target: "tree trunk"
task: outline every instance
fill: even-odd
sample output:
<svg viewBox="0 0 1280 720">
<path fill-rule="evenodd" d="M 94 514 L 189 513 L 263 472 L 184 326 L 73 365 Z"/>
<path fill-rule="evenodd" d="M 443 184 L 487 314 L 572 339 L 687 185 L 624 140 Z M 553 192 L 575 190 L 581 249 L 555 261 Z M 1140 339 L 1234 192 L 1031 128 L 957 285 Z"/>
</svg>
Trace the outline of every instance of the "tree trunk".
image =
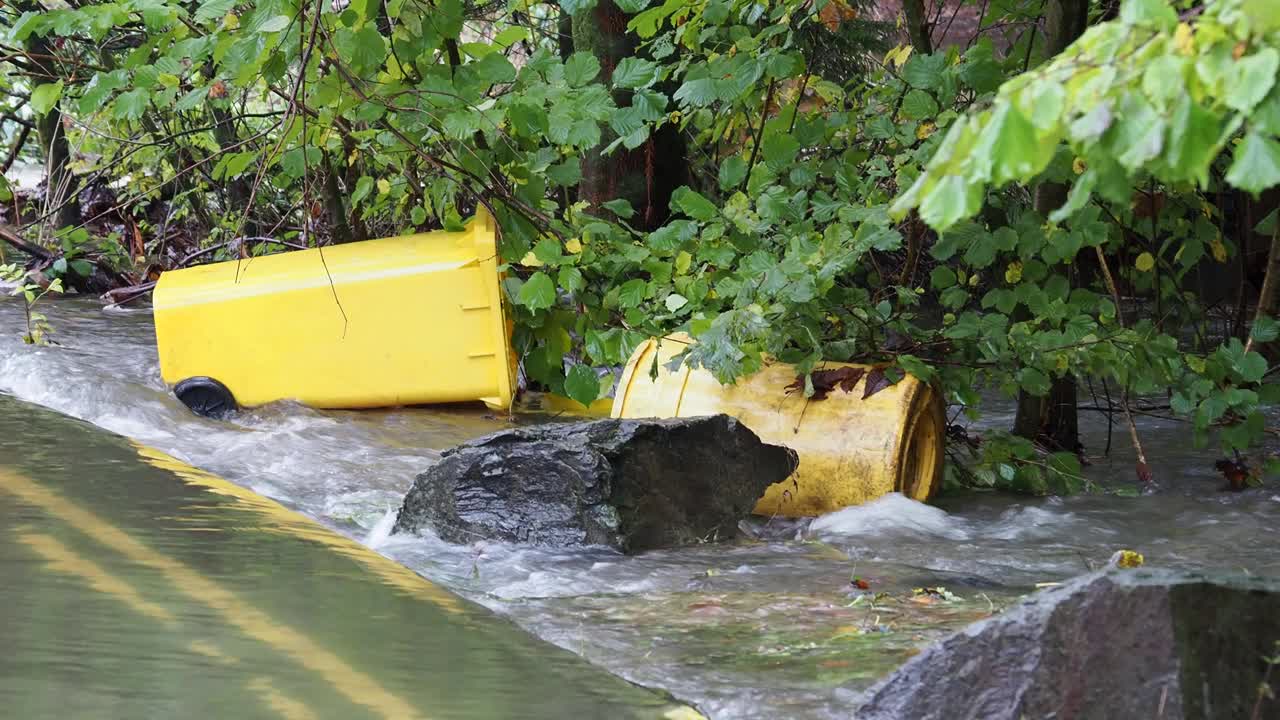
<svg viewBox="0 0 1280 720">
<path fill-rule="evenodd" d="M 1046 5 L 1045 16 L 1046 56 L 1050 58 L 1062 52 L 1084 33 L 1088 23 L 1089 0 L 1049 0 Z"/>
<path fill-rule="evenodd" d="M 68 166 L 71 156 L 61 112 L 56 104 L 46 112 L 36 118 L 36 130 L 45 159 L 46 181 L 46 212 L 55 210 L 54 221 L 58 228 L 74 227 L 81 224 L 81 215 L 77 197 L 78 181 Z M 28 57 L 37 76 L 32 83 L 39 84 L 57 82 L 60 78 L 56 65 L 53 60 L 53 49 L 46 38 L 32 35 L 27 44 Z"/>
<path fill-rule="evenodd" d="M 1076 397 L 1077 385 L 1075 376 L 1053 377 L 1049 393 L 1041 398 L 1020 390 L 1013 430 L 1015 434 L 1032 440 L 1054 450 L 1076 451 L 1080 447 Z M 1046 51 L 1049 57 L 1058 54 L 1078 38 L 1087 27 L 1089 0 L 1049 0 L 1046 9 Z M 1067 196 L 1067 186 L 1055 183 L 1043 183 L 1037 187 L 1034 198 L 1035 209 L 1045 218 L 1064 203 Z"/>
<path fill-rule="evenodd" d="M 933 50 L 929 25 L 923 0 L 904 0 L 903 5 L 904 13 L 910 41 L 916 52 L 920 54 L 931 54 Z"/>
<path fill-rule="evenodd" d="M 262 233 L 253 217 L 252 209 L 249 204 L 253 191 L 244 175 L 236 178 L 224 181 L 227 193 L 227 206 L 223 209 L 229 217 L 242 216 L 245 222 L 240 234 L 248 236 L 257 236 Z M 223 108 L 211 104 L 210 109 L 214 122 L 213 135 L 223 152 L 229 152 L 239 142 L 234 123 L 234 118 L 230 112 Z"/>
<path fill-rule="evenodd" d="M 630 150 L 620 146 L 607 156 L 601 151 L 616 137 L 606 129 L 601 145 L 585 155 L 582 161 L 582 179 L 579 185 L 579 199 L 586 202 L 599 213 L 605 213 L 599 206 L 611 200 L 625 198 L 636 212 L 628 222 L 639 230 L 651 230 L 661 226 L 668 219 L 670 198 L 676 188 L 687 183 L 688 171 L 686 144 L 675 125 L 667 124 L 652 134 L 643 145 Z M 575 51 L 592 53 L 602 67 L 601 80 L 610 85 L 613 70 L 623 59 L 637 55 L 636 38 L 627 32 L 628 15 L 620 10 L 611 0 L 599 0 L 593 8 L 574 16 L 572 39 Z M 630 106 L 631 92 L 614 89 L 614 101 L 621 107 Z"/>
<path fill-rule="evenodd" d="M 558 42 L 558 52 L 562 61 L 566 60 L 575 52 L 574 41 L 573 15 L 561 9 L 559 15 L 557 24 Z"/>
</svg>

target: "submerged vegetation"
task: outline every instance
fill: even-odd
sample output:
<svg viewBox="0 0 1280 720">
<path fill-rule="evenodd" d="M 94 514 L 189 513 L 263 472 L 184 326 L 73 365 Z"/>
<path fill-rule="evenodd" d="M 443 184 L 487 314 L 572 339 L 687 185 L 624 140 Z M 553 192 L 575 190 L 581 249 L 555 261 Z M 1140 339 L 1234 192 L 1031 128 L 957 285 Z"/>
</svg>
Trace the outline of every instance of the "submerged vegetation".
<svg viewBox="0 0 1280 720">
<path fill-rule="evenodd" d="M 826 360 L 878 363 L 890 379 L 906 372 L 940 385 L 950 402 L 975 416 L 988 386 L 1020 398 L 1013 431 L 952 444 L 974 455 L 954 481 L 1043 493 L 1081 490 L 1077 407 L 1126 423 L 1142 481 L 1150 480 L 1134 415 L 1180 417 L 1255 479 L 1262 465 L 1243 456 L 1271 431 L 1261 408 L 1274 400 L 1280 236 L 1272 190 L 1280 181 L 1280 26 L 1269 0 L 1046 0 L 875 3 L 837 0 L 316 1 L 74 0 L 3 8 L 5 171 L 21 160 L 44 167 L 39 192 L 5 188 L 6 242 L 31 257 L 32 280 L 132 298 L 166 267 L 422 230 L 455 229 L 482 206 L 497 217 L 518 349 L 529 380 L 587 404 L 610 388 L 597 369 L 618 366 L 645 337 L 683 329 L 698 339 L 685 359 L 730 382 L 777 356 L 806 376 Z"/>
</svg>

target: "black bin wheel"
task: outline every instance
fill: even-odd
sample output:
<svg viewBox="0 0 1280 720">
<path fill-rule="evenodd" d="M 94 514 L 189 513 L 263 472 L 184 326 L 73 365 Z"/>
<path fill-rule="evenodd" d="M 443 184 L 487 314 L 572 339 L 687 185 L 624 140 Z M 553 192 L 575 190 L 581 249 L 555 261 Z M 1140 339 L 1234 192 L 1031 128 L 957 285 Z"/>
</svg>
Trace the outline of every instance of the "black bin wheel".
<svg viewBox="0 0 1280 720">
<path fill-rule="evenodd" d="M 214 419 L 223 419 L 232 414 L 238 407 L 233 395 L 227 387 L 218 381 L 208 377 L 201 376 L 184 379 L 174 387 L 174 395 L 195 414 Z"/>
</svg>

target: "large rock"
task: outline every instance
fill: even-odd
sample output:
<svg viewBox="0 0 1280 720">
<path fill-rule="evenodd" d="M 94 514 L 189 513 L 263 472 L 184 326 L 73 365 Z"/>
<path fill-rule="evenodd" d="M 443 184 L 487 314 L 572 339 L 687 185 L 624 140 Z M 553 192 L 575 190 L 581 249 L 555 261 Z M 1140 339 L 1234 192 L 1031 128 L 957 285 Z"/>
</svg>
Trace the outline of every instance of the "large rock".
<svg viewBox="0 0 1280 720">
<path fill-rule="evenodd" d="M 438 464 L 418 476 L 399 513 L 394 532 L 412 531 L 428 527 L 448 541 L 463 543 L 485 538 L 552 546 L 606 544 L 631 552 L 733 537 L 738 521 L 750 512 L 767 487 L 786 478 L 795 466 L 795 454 L 787 448 L 765 444 L 748 428 L 726 415 L 662 420 L 612 420 L 532 426 L 498 432 L 446 451 Z"/>
<path fill-rule="evenodd" d="M 1266 668 L 1263 658 L 1276 656 L 1280 630 L 1280 582 L 1242 577 L 1215 579 L 1173 571 L 1135 570 L 1090 574 L 1037 594 L 1005 613 L 978 623 L 922 652 L 870 691 L 869 698 L 855 716 L 860 720 L 918 719 L 975 720 L 1154 718 L 1169 720 L 1209 718 L 1238 720 L 1250 718 Z M 1280 703 L 1265 700 L 1258 718 L 1280 718 Z M 1280 685 L 1280 672 L 1270 682 Z"/>
</svg>

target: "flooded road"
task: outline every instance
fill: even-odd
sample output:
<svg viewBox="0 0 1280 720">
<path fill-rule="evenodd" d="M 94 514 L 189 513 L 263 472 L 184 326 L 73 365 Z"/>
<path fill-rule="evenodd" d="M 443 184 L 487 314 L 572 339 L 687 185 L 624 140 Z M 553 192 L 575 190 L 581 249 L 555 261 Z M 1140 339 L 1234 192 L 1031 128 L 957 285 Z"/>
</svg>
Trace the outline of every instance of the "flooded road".
<svg viewBox="0 0 1280 720">
<path fill-rule="evenodd" d="M 1193 447 L 1187 426 L 1152 422 L 1141 427 L 1161 493 L 1126 499 L 1103 494 L 1044 499 L 983 494 L 944 497 L 932 508 L 895 496 L 808 522 L 750 521 L 743 542 L 624 557 L 602 548 L 562 551 L 484 543 L 456 547 L 429 537 L 386 536 L 387 522 L 414 478 L 451 444 L 510 425 L 478 407 L 327 413 L 284 404 L 245 413 L 228 423 L 195 418 L 168 393 L 159 378 L 148 309 L 104 312 L 94 301 L 60 300 L 46 307 L 61 347 L 32 349 L 16 339 L 22 308 L 8 298 L 0 301 L 0 391 L 119 432 L 292 508 L 505 616 L 532 632 L 634 682 L 665 689 L 716 718 L 845 718 L 865 688 L 931 640 L 1003 607 L 1036 586 L 1099 567 L 1120 547 L 1141 551 L 1149 564 L 1192 569 L 1220 568 L 1280 575 L 1280 554 L 1270 535 L 1280 523 L 1280 497 L 1274 488 L 1224 494 L 1212 467 L 1213 452 Z M 1097 459 L 1085 472 L 1102 488 L 1130 485 L 1134 472 L 1117 433 L 1114 457 Z M 1089 449 L 1104 447 L 1105 419 L 1087 413 L 1081 420 Z M 986 421 L 1001 426 L 1008 420 L 995 415 Z M 57 447 L 46 451 L 70 463 Z"/>
<path fill-rule="evenodd" d="M 0 692 L 7 716 L 24 719 L 206 717 L 309 719 L 404 718 L 590 717 L 661 718 L 675 704 L 585 664 L 571 654 L 530 637 L 513 624 L 273 502 L 149 448 L 9 397 L 0 396 L 0 648 Z"/>
</svg>

